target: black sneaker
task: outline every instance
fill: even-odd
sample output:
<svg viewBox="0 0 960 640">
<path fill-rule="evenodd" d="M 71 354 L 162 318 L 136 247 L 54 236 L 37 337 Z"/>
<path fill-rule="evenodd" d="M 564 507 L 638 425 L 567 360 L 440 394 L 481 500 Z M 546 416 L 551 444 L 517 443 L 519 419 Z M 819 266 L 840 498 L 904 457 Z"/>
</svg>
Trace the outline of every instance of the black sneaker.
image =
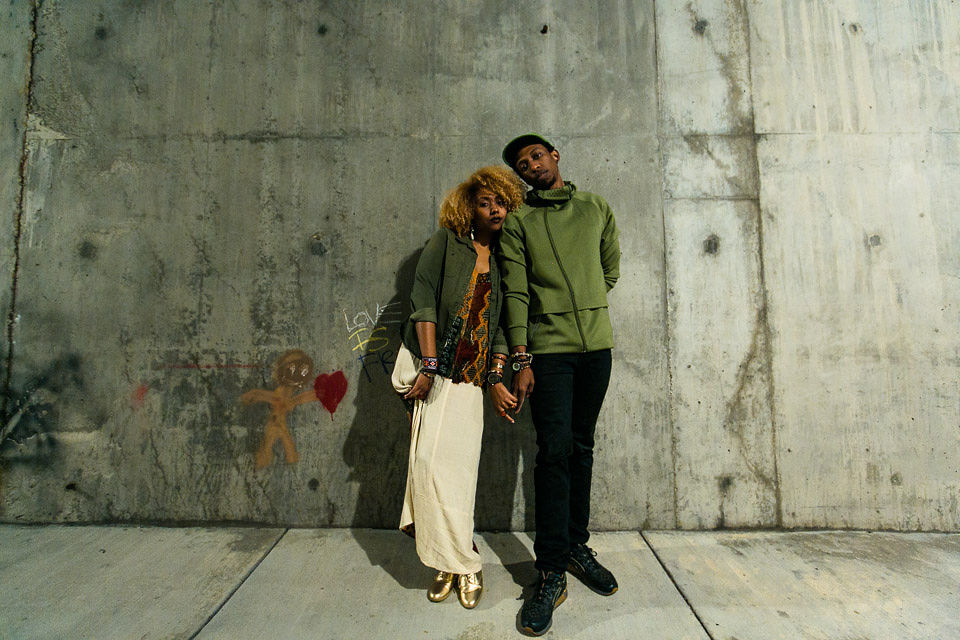
<svg viewBox="0 0 960 640">
<path fill-rule="evenodd" d="M 584 544 L 578 544 L 571 548 L 568 570 L 593 591 L 601 595 L 608 596 L 616 592 L 618 588 L 618 584 L 612 573 L 600 564 L 596 559 L 596 552 Z"/>
<path fill-rule="evenodd" d="M 531 598 L 525 602 L 519 613 L 518 629 L 524 634 L 534 636 L 540 636 L 548 631 L 552 623 L 553 610 L 567 598 L 566 577 L 565 572 L 542 572 L 541 577 Z"/>
</svg>

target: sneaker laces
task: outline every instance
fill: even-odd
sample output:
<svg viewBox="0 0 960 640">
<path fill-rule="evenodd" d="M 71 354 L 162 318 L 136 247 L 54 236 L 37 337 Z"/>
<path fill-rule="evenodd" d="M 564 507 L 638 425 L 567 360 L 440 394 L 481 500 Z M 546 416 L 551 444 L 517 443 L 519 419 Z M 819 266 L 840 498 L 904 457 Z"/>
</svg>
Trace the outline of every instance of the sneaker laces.
<svg viewBox="0 0 960 640">
<path fill-rule="evenodd" d="M 548 606 L 552 608 L 556 595 L 551 593 L 560 587 L 562 578 L 560 573 L 549 572 L 543 576 L 538 586 L 533 598 L 533 602 L 537 605 Z"/>
<path fill-rule="evenodd" d="M 581 562 L 584 565 L 590 565 L 594 567 L 599 567 L 599 563 L 595 559 L 598 555 L 596 551 L 586 545 L 581 545 L 580 548 L 584 553 L 578 555 L 577 560 Z"/>
<path fill-rule="evenodd" d="M 596 557 L 598 555 L 597 552 L 588 546 L 584 544 L 583 545 L 579 545 L 579 549 L 586 553 L 590 556 L 592 557 Z"/>
</svg>

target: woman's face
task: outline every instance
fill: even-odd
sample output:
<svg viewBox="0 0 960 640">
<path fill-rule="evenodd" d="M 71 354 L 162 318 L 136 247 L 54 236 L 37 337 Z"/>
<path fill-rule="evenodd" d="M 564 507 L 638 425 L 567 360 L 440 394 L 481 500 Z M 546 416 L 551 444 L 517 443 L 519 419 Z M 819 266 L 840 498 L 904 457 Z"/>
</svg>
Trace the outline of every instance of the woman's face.
<svg viewBox="0 0 960 640">
<path fill-rule="evenodd" d="M 479 230 L 486 230 L 492 232 L 499 232 L 507 213 L 506 204 L 502 197 L 497 195 L 490 190 L 481 188 L 476 194 L 474 201 L 475 205 L 474 220 L 473 220 L 475 227 Z"/>
</svg>

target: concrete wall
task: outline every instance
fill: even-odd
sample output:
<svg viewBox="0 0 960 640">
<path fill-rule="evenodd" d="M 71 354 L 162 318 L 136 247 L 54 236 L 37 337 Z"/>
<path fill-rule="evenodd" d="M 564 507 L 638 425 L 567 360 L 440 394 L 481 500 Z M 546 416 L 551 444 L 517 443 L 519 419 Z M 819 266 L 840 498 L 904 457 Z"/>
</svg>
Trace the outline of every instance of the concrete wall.
<svg viewBox="0 0 960 640">
<path fill-rule="evenodd" d="M 597 529 L 751 527 L 960 528 L 960 218 L 956 215 L 960 129 L 960 5 L 953 2 L 784 2 L 612 0 L 608 2 L 371 2 L 71 2 L 10 3 L 3 23 L 3 73 L 0 195 L 4 212 L 0 264 L 10 277 L 1 299 L 13 350 L 0 463 L 0 521 L 250 521 L 293 525 L 394 526 L 399 513 L 408 439 L 402 406 L 391 394 L 388 379 L 417 253 L 433 228 L 441 195 L 478 165 L 496 163 L 503 143 L 518 132 L 541 131 L 557 142 L 564 177 L 607 198 L 617 214 L 624 256 L 621 282 L 610 297 L 618 348 L 598 438 L 593 519 Z M 512 427 L 488 416 L 478 491 L 478 526 L 503 529 L 531 526 L 533 433 L 527 416 Z M 251 389 L 274 390 L 273 363 L 289 349 L 303 349 L 314 365 L 306 379 L 324 401 L 300 405 L 286 417 L 298 455 L 258 459 L 268 415 L 265 404 L 240 402 Z"/>
</svg>

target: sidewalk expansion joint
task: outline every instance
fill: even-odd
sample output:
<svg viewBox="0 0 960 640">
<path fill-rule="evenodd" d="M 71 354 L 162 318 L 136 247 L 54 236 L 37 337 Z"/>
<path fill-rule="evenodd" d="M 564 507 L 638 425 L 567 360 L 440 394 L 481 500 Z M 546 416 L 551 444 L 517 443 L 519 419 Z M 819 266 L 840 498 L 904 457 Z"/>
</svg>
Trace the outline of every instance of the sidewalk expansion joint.
<svg viewBox="0 0 960 640">
<path fill-rule="evenodd" d="M 673 585 L 684 601 L 695 618 L 710 640 L 717 640 L 711 632 L 692 604 L 689 599 L 657 552 L 653 545 L 649 541 L 643 531 L 638 531 L 641 537 Z"/>
<path fill-rule="evenodd" d="M 264 552 L 261 556 L 250 568 L 239 581 L 225 596 L 191 636 L 189 636 L 189 640 L 194 640 L 231 599 L 253 573 L 258 569 L 261 564 L 270 554 L 290 529 L 286 527 L 272 544 Z"/>
</svg>

